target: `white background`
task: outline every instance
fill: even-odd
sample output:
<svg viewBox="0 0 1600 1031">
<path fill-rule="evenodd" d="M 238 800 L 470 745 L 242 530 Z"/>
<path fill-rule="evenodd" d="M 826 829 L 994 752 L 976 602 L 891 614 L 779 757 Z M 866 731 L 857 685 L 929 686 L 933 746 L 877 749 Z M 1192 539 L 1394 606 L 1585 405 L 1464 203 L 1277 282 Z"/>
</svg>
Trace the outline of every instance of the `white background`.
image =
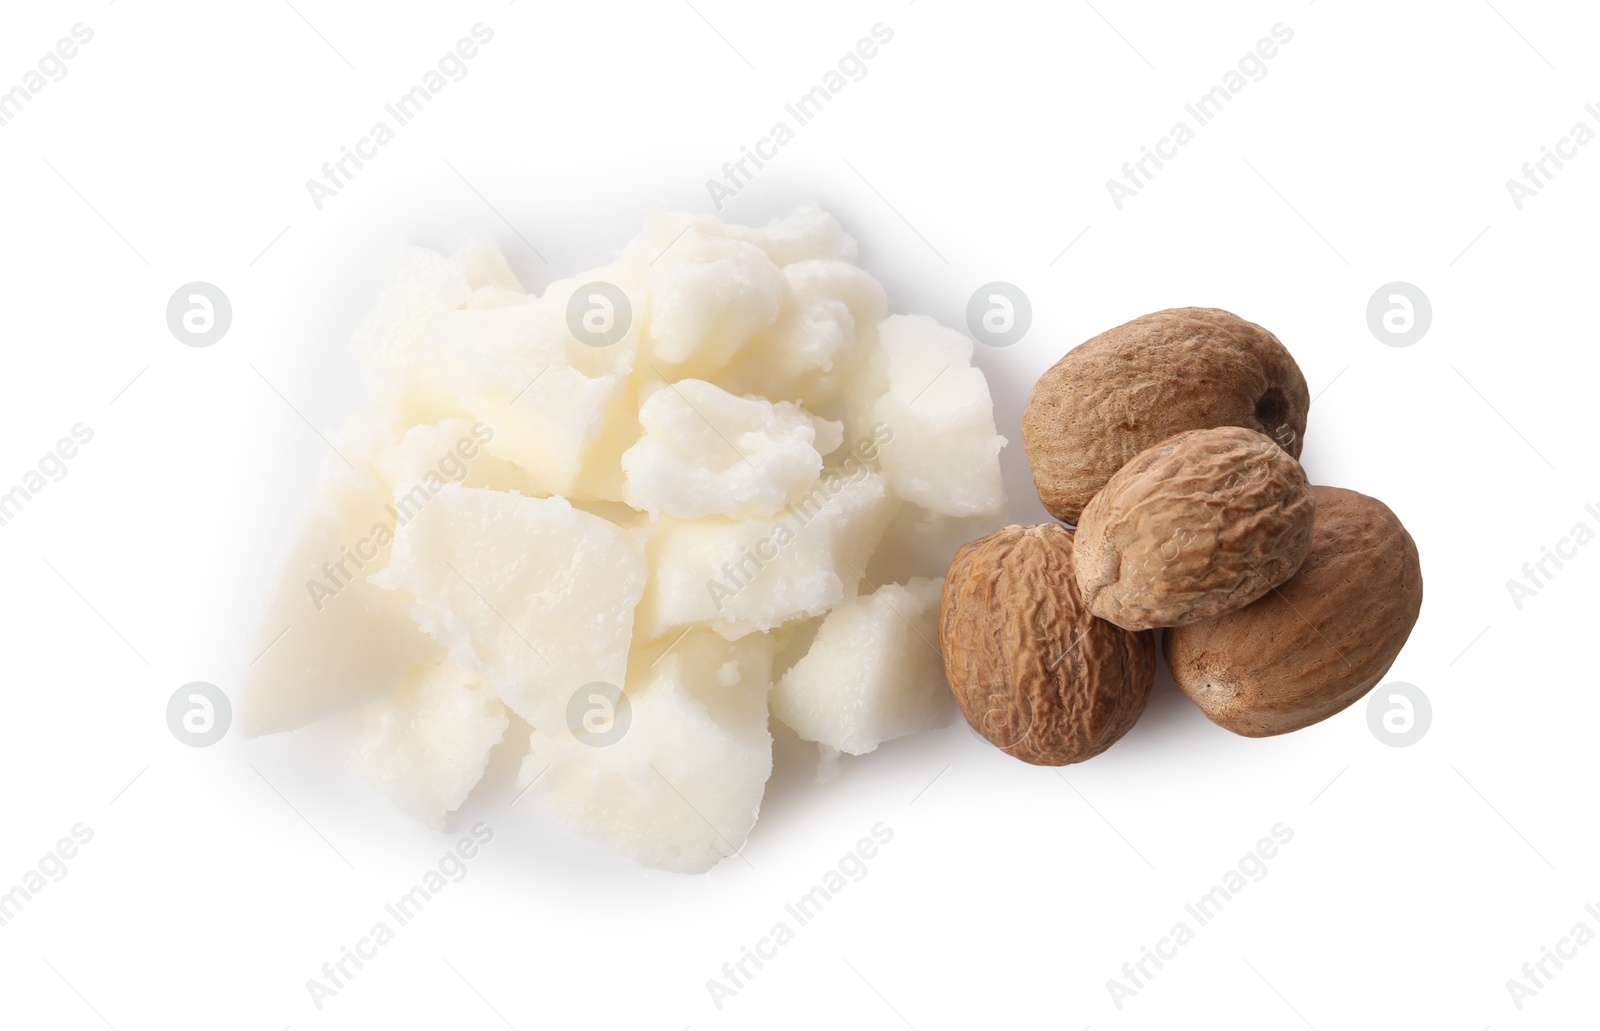
<svg viewBox="0 0 1600 1031">
<path fill-rule="evenodd" d="M 78 421 L 95 438 L 0 535 L 6 665 L 0 886 L 15 883 L 77 822 L 94 838 L 0 933 L 0 1024 L 52 1028 L 684 1027 L 1574 1028 L 1600 1004 L 1600 941 L 1586 946 L 1518 1010 L 1506 984 L 1600 907 L 1593 758 L 1600 713 L 1592 655 L 1600 545 L 1584 547 L 1518 610 L 1506 585 L 1581 522 L 1599 530 L 1593 310 L 1600 145 L 1589 145 L 1518 211 L 1504 184 L 1600 104 L 1596 11 L 1546 0 L 1478 2 L 1007 3 L 684 3 L 83 3 L 8 5 L 0 35 L 0 90 L 14 84 L 80 20 L 95 37 L 0 134 L 5 313 L 0 490 L 10 488 Z M 485 820 L 496 837 L 452 886 L 318 1012 L 305 986 L 446 851 L 341 769 L 336 728 L 194 750 L 168 733 L 163 710 L 178 685 L 204 679 L 236 693 L 283 528 L 326 449 L 320 438 L 360 402 L 347 342 L 398 239 L 450 248 L 472 234 L 496 237 L 530 287 L 605 261 L 655 206 L 711 211 L 706 185 L 881 20 L 894 40 L 721 214 L 755 222 L 814 198 L 844 221 L 897 309 L 959 325 L 976 286 L 1005 279 L 1029 293 L 1035 322 L 1022 344 L 978 352 L 996 398 L 1014 519 L 1041 520 L 1020 448 L 1019 413 L 1033 379 L 1074 343 L 1149 310 L 1191 304 L 1225 307 L 1273 329 L 1296 355 L 1315 396 L 1304 460 L 1313 479 L 1384 498 L 1417 538 L 1428 590 L 1419 624 L 1390 674 L 1431 698 L 1434 723 L 1419 744 L 1395 749 L 1369 731 L 1365 702 L 1297 735 L 1253 742 L 1215 728 L 1161 676 L 1146 718 L 1106 755 L 1061 771 L 1024 766 L 958 726 L 884 747 L 818 787 L 807 750 L 780 737 L 777 775 L 744 855 L 699 878 L 643 870 L 567 836 L 530 800 L 508 807 L 514 755 L 503 755 L 451 831 Z M 304 187 L 480 20 L 495 37 L 428 109 L 319 212 Z M 1239 97 L 1119 212 L 1104 186 L 1281 21 L 1294 35 Z M 720 1011 L 705 988 L 879 821 L 894 839 Z M 1108 985 L 1280 821 L 1294 837 L 1236 899 L 1118 1010 Z M 217 346 L 183 347 L 165 327 L 167 297 L 194 279 L 227 291 L 235 322 Z M 1367 329 L 1368 297 L 1396 279 L 1426 291 L 1434 322 L 1416 346 L 1387 347 Z"/>
</svg>

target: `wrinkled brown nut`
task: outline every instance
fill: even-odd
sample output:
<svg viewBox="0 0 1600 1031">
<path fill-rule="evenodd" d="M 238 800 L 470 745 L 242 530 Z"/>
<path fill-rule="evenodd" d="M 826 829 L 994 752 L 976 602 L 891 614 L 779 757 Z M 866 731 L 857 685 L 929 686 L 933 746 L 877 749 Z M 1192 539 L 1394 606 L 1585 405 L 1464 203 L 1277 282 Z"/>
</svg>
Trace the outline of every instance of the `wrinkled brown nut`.
<svg viewBox="0 0 1600 1031">
<path fill-rule="evenodd" d="M 959 548 L 948 572 L 941 601 L 939 633 L 947 680 L 969 725 L 1008 754 L 1033 764 L 1057 766 L 1084 761 L 1109 748 L 1131 728 L 1146 707 L 1154 680 L 1155 642 L 1151 632 L 1130 632 L 1090 615 L 1078 594 L 1072 570 L 1073 533 L 1057 523 L 1030 527 L 1010 526 Z"/>
<path fill-rule="evenodd" d="M 1287 349 L 1266 329 L 1217 308 L 1178 308 L 1146 315 L 1096 336 L 1070 351 L 1036 382 L 1021 421 L 1023 440 L 1040 498 L 1054 517 L 1076 525 L 1084 507 L 1118 469 L 1136 454 L 1181 431 L 1222 426 L 1240 426 L 1264 433 L 1296 459 L 1301 453 L 1310 399 L 1304 377 Z"/>
<path fill-rule="evenodd" d="M 1292 577 L 1311 549 L 1314 506 L 1311 488 L 1299 462 L 1262 434 L 1239 426 L 1185 431 L 1139 454 L 1114 474 L 1083 510 L 1075 537 L 1074 566 L 1081 595 L 1093 614 L 1130 630 L 1178 626 L 1239 610 Z"/>
<path fill-rule="evenodd" d="M 1360 698 L 1381 680 L 1406 642 L 1420 611 L 1423 587 L 1416 544 L 1391 510 L 1380 501 L 1346 489 L 1314 486 L 1316 510 L 1311 552 L 1296 576 L 1248 607 L 1219 618 L 1165 631 L 1164 650 L 1178 686 L 1217 724 L 1245 736 L 1260 737 L 1295 731 L 1336 714 Z"/>
</svg>

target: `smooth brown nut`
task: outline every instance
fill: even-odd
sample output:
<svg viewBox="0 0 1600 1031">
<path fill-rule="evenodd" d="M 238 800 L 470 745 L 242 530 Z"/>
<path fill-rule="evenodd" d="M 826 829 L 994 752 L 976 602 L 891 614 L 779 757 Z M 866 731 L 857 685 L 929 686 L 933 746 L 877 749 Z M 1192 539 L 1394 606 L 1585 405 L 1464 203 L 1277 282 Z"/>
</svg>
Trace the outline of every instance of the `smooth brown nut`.
<svg viewBox="0 0 1600 1031">
<path fill-rule="evenodd" d="M 1312 549 L 1297 575 L 1250 606 L 1219 618 L 1165 631 L 1164 651 L 1178 686 L 1216 723 L 1244 736 L 1263 737 L 1297 730 L 1332 716 L 1363 696 L 1382 679 L 1403 647 L 1419 615 L 1423 588 L 1417 545 L 1391 510 L 1378 500 L 1341 488 L 1314 486 L 1316 508 Z"/>
<path fill-rule="evenodd" d="M 1092 616 L 1079 598 L 1072 570 L 1073 533 L 1054 523 L 1031 527 L 1009 526 L 958 549 L 947 575 L 941 601 L 939 633 L 947 680 L 969 725 L 1008 754 L 1036 765 L 1058 766 L 1084 761 L 1109 748 L 1133 726 L 1147 705 L 1154 679 L 1155 643 L 1151 632 L 1130 632 Z"/>
<path fill-rule="evenodd" d="M 1182 432 L 1139 454 L 1114 474 L 1083 510 L 1075 538 L 1075 573 L 1080 592 L 1093 614 L 1130 630 L 1177 626 L 1237 611 L 1295 575 L 1311 549 L 1314 507 L 1311 488 L 1301 464 L 1263 434 L 1237 426 Z"/>
<path fill-rule="evenodd" d="M 1176 308 L 1149 314 L 1103 333 L 1074 348 L 1037 380 L 1022 418 L 1022 437 L 1040 499 L 1054 517 L 1076 525 L 1084 507 L 1118 469 L 1136 454 L 1181 431 L 1222 426 L 1240 426 L 1264 433 L 1295 458 L 1300 457 L 1310 400 L 1305 379 L 1291 355 L 1272 333 L 1227 311 L 1209 308 Z"/>
</svg>

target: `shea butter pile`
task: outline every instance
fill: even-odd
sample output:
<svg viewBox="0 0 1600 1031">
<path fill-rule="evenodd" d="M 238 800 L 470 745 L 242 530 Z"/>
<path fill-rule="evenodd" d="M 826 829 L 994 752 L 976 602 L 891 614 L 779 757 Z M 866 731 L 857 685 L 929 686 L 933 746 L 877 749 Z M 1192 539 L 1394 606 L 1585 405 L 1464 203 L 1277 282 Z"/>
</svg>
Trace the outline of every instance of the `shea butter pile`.
<svg viewBox="0 0 1600 1031">
<path fill-rule="evenodd" d="M 648 866 L 695 873 L 738 851 L 755 822 L 773 761 L 769 713 L 830 755 L 867 753 L 886 740 L 947 724 L 952 704 L 936 645 L 941 580 L 896 574 L 888 553 L 937 539 L 942 526 L 1000 525 L 1004 506 L 991 397 L 968 338 L 923 316 L 888 315 L 884 288 L 855 264 L 856 242 L 814 206 L 753 229 L 692 215 L 656 215 L 613 263 L 527 294 L 492 243 L 471 243 L 452 256 L 410 248 L 353 343 L 374 399 L 337 433 L 260 629 L 261 656 L 251 667 L 241 710 L 248 733 L 287 731 L 351 706 L 365 706 L 350 765 L 404 812 L 435 829 L 467 798 L 499 744 L 523 754 L 520 781 L 569 829 Z M 926 558 L 932 572 L 946 568 L 953 547 Z"/>
</svg>

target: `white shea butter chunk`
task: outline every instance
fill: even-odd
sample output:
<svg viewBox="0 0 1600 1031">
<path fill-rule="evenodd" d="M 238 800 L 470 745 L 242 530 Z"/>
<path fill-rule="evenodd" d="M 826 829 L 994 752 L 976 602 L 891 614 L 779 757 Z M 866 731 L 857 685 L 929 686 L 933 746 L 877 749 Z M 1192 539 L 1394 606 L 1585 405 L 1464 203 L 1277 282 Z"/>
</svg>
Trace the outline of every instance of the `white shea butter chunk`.
<svg viewBox="0 0 1600 1031">
<path fill-rule="evenodd" d="M 600 428 L 585 457 L 569 498 L 576 500 L 622 503 L 625 475 L 621 463 L 622 455 L 640 440 L 643 432 L 638 419 L 638 405 L 640 370 L 636 369 L 634 374 L 610 399 L 602 412 Z"/>
<path fill-rule="evenodd" d="M 839 752 L 858 755 L 873 751 L 882 742 L 949 724 L 952 700 L 937 645 L 942 580 L 915 578 L 904 585 L 886 584 L 871 594 L 848 600 L 832 609 L 824 619 L 808 652 L 779 682 L 771 698 L 772 714 L 807 740 Z"/>
<path fill-rule="evenodd" d="M 404 483 L 412 484 L 410 495 L 396 500 L 396 517 L 422 502 L 450 482 L 459 482 L 466 486 L 534 493 L 531 478 L 519 467 L 490 453 L 485 446 L 493 437 L 493 429 L 482 423 L 474 424 L 462 419 L 448 419 L 409 428 L 397 443 L 376 456 L 375 465 L 386 483 L 392 486 Z"/>
<path fill-rule="evenodd" d="M 688 519 L 709 515 L 757 517 L 775 515 L 817 481 L 825 455 L 836 449 L 842 441 L 842 425 L 813 418 L 797 405 L 735 395 L 703 380 L 690 379 L 660 386 L 641 406 L 637 416 L 644 436 L 620 458 L 625 477 L 622 499 L 636 509 Z"/>
<path fill-rule="evenodd" d="M 882 322 L 878 340 L 886 358 L 888 391 L 874 404 L 871 418 L 890 427 L 894 436 L 879 449 L 882 468 L 896 494 L 931 511 L 952 516 L 999 514 L 1005 505 L 998 454 L 1007 441 L 996 433 L 991 396 L 982 371 L 971 366 L 972 340 L 926 316 L 895 315 Z"/>
<path fill-rule="evenodd" d="M 379 403 L 398 407 L 411 422 L 426 422 L 454 413 L 454 400 L 443 381 L 445 359 L 430 338 L 433 324 L 446 314 L 467 304 L 473 292 L 467 269 L 460 262 L 424 247 L 406 246 L 394 257 L 390 278 L 374 306 L 357 329 L 351 345 L 357 359 L 370 381 Z"/>
<path fill-rule="evenodd" d="M 436 323 L 432 340 L 446 357 L 443 376 L 462 410 L 494 431 L 487 449 L 524 469 L 535 493 L 569 495 L 587 454 L 600 435 L 609 402 L 617 394 L 631 369 L 638 343 L 637 324 L 622 339 L 604 348 L 590 348 L 574 339 L 569 331 L 565 303 L 555 296 L 508 306 L 451 312 Z"/>
<path fill-rule="evenodd" d="M 883 287 L 868 273 L 847 261 L 807 259 L 783 267 L 785 290 L 777 319 L 740 352 L 718 379 L 733 391 L 795 401 L 813 407 L 838 398 L 845 382 L 856 374 L 876 340 L 877 328 L 886 315 L 887 299 Z"/>
<path fill-rule="evenodd" d="M 338 437 L 341 451 L 355 467 L 331 452 L 320 469 L 317 484 L 303 508 L 263 613 L 240 703 L 240 725 L 247 737 L 289 730 L 392 692 L 408 669 L 436 660 L 439 647 L 416 627 L 407 612 L 405 598 L 367 583 L 366 577 L 385 563 L 396 523 L 389 511 L 391 487 L 373 467 L 373 452 L 392 439 L 387 416 L 353 420 Z"/>
<path fill-rule="evenodd" d="M 579 361 L 589 360 L 577 366 L 591 372 L 612 372 L 622 380 L 601 409 L 599 427 L 588 446 L 572 489 L 565 495 L 572 499 L 621 502 L 624 476 L 620 462 L 621 455 L 640 439 L 642 431 L 637 418 L 642 386 L 663 381 L 658 369 L 638 352 L 640 331 L 648 311 L 648 295 L 637 285 L 624 290 L 628 305 L 620 307 L 604 289 L 627 281 L 612 268 L 600 268 L 548 285 L 544 301 L 559 300 L 562 305 L 576 305 L 581 324 L 593 332 L 604 326 L 612 334 L 619 325 L 626 328 L 618 344 L 572 352 Z"/>
<path fill-rule="evenodd" d="M 650 243 L 626 250 L 617 267 L 620 275 L 639 278 L 649 294 L 648 349 L 651 361 L 659 366 L 664 376 L 709 378 L 722 368 L 755 334 L 776 320 L 785 284 L 780 270 L 760 247 L 726 235 L 725 228 L 714 219 L 662 216 L 646 234 Z M 664 232 L 661 222 L 683 221 L 686 228 L 662 250 L 646 254 Z"/>
<path fill-rule="evenodd" d="M 594 720 L 534 731 L 518 786 L 533 786 L 559 822 L 581 837 L 598 842 L 643 865 L 684 873 L 701 873 L 741 848 L 755 822 L 772 766 L 772 742 L 766 718 L 773 643 L 761 634 L 730 643 L 711 633 L 695 632 L 641 652 L 632 663 L 626 685 L 626 702 L 599 711 Z"/>
<path fill-rule="evenodd" d="M 858 243 L 845 232 L 838 220 L 814 203 L 809 203 L 796 208 L 786 216 L 775 217 L 760 227 L 729 225 L 724 227 L 728 235 L 760 247 L 777 266 L 784 267 L 807 260 L 824 259 L 853 263 L 857 258 Z"/>
<path fill-rule="evenodd" d="M 446 659 L 438 664 L 412 670 L 389 699 L 368 706 L 363 713 L 363 729 L 349 759 L 351 767 L 404 813 L 430 829 L 442 830 L 445 816 L 459 807 L 482 777 L 492 748 L 500 742 L 510 722 L 503 705 L 490 689 L 458 665 Z"/>
<path fill-rule="evenodd" d="M 453 262 L 461 266 L 469 288 L 475 293 L 486 288 L 494 288 L 518 295 L 525 295 L 524 288 L 509 266 L 500 248 L 492 239 L 479 238 L 465 241 L 452 257 Z"/>
<path fill-rule="evenodd" d="M 663 517 L 652 526 L 648 551 L 652 573 L 639 616 L 642 634 L 654 639 L 684 626 L 708 626 L 730 639 L 819 615 L 845 598 L 854 595 L 869 558 L 893 514 L 894 502 L 881 476 L 858 466 L 854 477 L 832 469 L 778 518 L 734 520 L 714 516 L 689 521 Z"/>
<path fill-rule="evenodd" d="M 643 592 L 646 573 L 641 537 L 598 516 L 573 508 L 569 502 L 448 484 L 397 532 L 389 567 L 371 582 L 411 595 L 415 623 L 449 650 L 452 660 L 488 681 L 512 710 L 537 727 L 561 726 L 570 696 L 590 682 L 619 683 L 625 672 L 636 607 Z"/>
</svg>

